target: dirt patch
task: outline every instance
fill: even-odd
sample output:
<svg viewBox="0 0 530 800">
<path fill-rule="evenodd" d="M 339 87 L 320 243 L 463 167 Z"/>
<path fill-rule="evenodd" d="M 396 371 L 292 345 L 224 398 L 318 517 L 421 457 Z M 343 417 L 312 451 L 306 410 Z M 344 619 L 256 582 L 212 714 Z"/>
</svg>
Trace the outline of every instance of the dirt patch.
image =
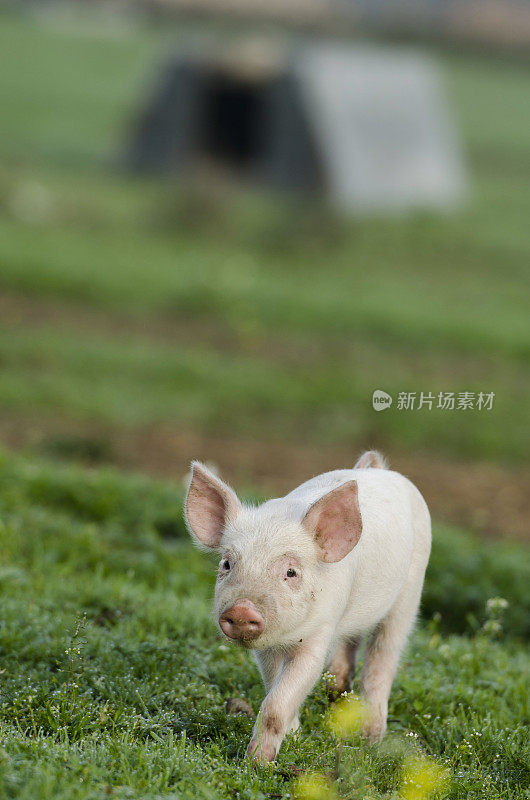
<svg viewBox="0 0 530 800">
<path fill-rule="evenodd" d="M 49 326 L 67 332 L 71 331 L 77 334 L 108 336 L 117 341 L 129 341 L 135 338 L 172 345 L 176 343 L 180 346 L 193 346 L 208 345 L 220 351 L 245 353 L 256 356 L 263 356 L 288 364 L 313 363 L 315 358 L 328 356 L 325 341 L 309 341 L 303 336 L 276 337 L 257 331 L 241 330 L 224 320 L 213 315 L 205 316 L 193 316 L 159 312 L 155 314 L 135 313 L 115 309 L 107 310 L 86 304 L 32 296 L 0 288 L 0 324 L 4 330 L 19 330 Z"/>
<path fill-rule="evenodd" d="M 223 437 L 204 432 L 179 429 L 170 425 L 156 425 L 134 430 L 117 430 L 103 425 L 78 423 L 60 419 L 33 418 L 4 414 L 0 420 L 0 441 L 8 448 L 50 452 L 56 443 L 60 455 L 66 452 L 65 442 L 72 442 L 73 459 L 109 463 L 123 469 L 145 472 L 183 484 L 190 461 L 194 458 L 215 464 L 226 479 L 240 489 L 256 487 L 265 494 L 281 495 L 312 475 L 335 468 L 352 466 L 359 454 L 348 447 L 311 445 L 289 442 L 275 442 Z M 530 474 L 528 469 L 514 469 L 484 462 L 456 462 L 443 459 L 432 453 L 387 453 L 392 467 L 408 476 L 422 491 L 435 518 L 462 526 L 488 536 L 529 540 L 530 496 L 528 489 Z"/>
</svg>

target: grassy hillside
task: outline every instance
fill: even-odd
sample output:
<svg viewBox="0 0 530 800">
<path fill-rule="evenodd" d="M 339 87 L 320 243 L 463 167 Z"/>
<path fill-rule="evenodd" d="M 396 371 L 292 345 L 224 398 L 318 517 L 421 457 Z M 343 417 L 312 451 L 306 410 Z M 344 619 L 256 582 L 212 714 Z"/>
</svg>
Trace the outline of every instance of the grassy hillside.
<svg viewBox="0 0 530 800">
<path fill-rule="evenodd" d="M 134 427 L 154 421 L 254 439 L 349 443 L 356 449 L 375 442 L 395 452 L 421 447 L 446 454 L 517 462 L 525 457 L 525 413 L 529 398 L 527 301 L 530 240 L 528 234 L 530 145 L 527 138 L 529 76 L 524 64 L 440 55 L 450 97 L 462 130 L 471 173 L 470 201 L 454 214 L 357 221 L 335 220 L 326 210 L 247 194 L 228 198 L 210 186 L 208 192 L 188 195 L 173 185 L 129 178 L 113 166 L 127 137 L 127 127 L 167 38 L 157 30 L 119 30 L 37 23 L 3 16 L 0 31 L 3 124 L 0 139 L 0 290 L 8 297 L 10 313 L 2 313 L 0 404 L 19 426 L 40 415 Z M 422 411 L 373 413 L 370 401 L 374 388 L 398 391 L 495 391 L 493 412 Z M 16 310 L 23 297 L 27 312 Z"/>
<path fill-rule="evenodd" d="M 3 456 L 0 465 L 0 579 L 2 591 L 0 698 L 1 763 L 0 797 L 52 799 L 230 797 L 257 798 L 290 796 L 296 775 L 307 769 L 334 774 L 337 743 L 323 719 L 328 707 L 324 681 L 317 687 L 304 707 L 301 738 L 288 739 L 274 768 L 249 769 L 241 760 L 252 723 L 246 716 L 225 714 L 225 702 L 234 696 L 246 699 L 256 712 L 263 695 L 256 667 L 249 654 L 221 643 L 210 616 L 214 563 L 189 545 L 180 516 L 180 490 L 142 478 L 124 478 L 117 473 L 68 470 Z M 444 797 L 520 800 L 528 789 L 527 693 L 528 651 L 517 635 L 528 616 L 528 576 L 521 550 L 483 544 L 479 558 L 482 581 L 475 582 L 477 554 L 462 533 L 438 529 L 426 588 L 423 623 L 410 644 L 392 694 L 389 738 L 379 748 L 356 741 L 344 745 L 337 787 L 343 797 L 396 798 L 405 759 L 413 753 L 431 757 L 451 771 Z M 485 600 L 501 593 L 510 601 L 503 632 L 485 612 Z M 474 594 L 476 618 L 464 622 L 457 607 Z"/>
</svg>

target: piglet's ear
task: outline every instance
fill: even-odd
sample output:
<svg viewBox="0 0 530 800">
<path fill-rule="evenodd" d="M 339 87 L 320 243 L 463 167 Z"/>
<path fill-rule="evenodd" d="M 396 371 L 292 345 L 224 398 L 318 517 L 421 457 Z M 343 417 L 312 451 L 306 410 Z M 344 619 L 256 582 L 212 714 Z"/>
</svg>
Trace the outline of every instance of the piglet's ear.
<svg viewBox="0 0 530 800">
<path fill-rule="evenodd" d="M 303 524 L 310 532 L 319 546 L 321 552 L 320 557 L 322 561 L 330 563 L 337 562 L 343 558 L 358 544 L 362 531 L 362 522 L 358 499 L 358 487 L 356 481 L 349 481 L 328 493 L 311 506 L 303 520 Z"/>
<path fill-rule="evenodd" d="M 219 547 L 226 523 L 230 519 L 234 518 L 240 508 L 240 503 L 234 491 L 204 466 L 198 462 L 193 462 L 191 478 L 186 499 L 185 508 L 186 521 L 191 532 L 205 546 L 211 548 Z"/>
</svg>

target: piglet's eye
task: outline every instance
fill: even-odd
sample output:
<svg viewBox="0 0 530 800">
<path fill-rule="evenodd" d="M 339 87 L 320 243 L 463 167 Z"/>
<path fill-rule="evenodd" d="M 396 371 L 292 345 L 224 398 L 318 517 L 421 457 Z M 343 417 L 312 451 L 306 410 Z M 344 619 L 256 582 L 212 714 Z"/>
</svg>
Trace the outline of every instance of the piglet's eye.
<svg viewBox="0 0 530 800">
<path fill-rule="evenodd" d="M 289 578 L 295 577 L 297 574 L 294 568 L 289 568 L 286 573 L 286 576 Z"/>
</svg>

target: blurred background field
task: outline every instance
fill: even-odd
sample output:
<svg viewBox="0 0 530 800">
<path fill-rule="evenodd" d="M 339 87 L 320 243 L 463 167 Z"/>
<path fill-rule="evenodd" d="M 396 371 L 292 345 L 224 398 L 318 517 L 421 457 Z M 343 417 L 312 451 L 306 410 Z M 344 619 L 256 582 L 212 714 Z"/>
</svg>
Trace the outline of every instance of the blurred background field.
<svg viewBox="0 0 530 800">
<path fill-rule="evenodd" d="M 0 436 L 5 445 L 56 458 L 106 463 L 181 479 L 192 457 L 215 462 L 229 480 L 264 491 L 284 491 L 313 472 L 351 464 L 360 450 L 376 445 L 421 486 L 437 517 L 495 535 L 526 536 L 528 514 L 529 298 L 530 73 L 525 55 L 422 45 L 441 64 L 447 92 L 457 122 L 470 175 L 470 195 L 455 211 L 354 218 L 338 217 L 323 204 L 213 183 L 191 187 L 171 177 L 129 176 L 120 163 L 129 130 L 162 57 L 183 33 L 178 25 L 135 19 L 119 24 L 99 15 L 14 13 L 13 7 L 0 15 L 1 126 L 0 131 Z M 496 392 L 493 410 L 429 410 L 373 412 L 370 396 L 380 388 L 397 397 L 398 391 Z"/>
</svg>

